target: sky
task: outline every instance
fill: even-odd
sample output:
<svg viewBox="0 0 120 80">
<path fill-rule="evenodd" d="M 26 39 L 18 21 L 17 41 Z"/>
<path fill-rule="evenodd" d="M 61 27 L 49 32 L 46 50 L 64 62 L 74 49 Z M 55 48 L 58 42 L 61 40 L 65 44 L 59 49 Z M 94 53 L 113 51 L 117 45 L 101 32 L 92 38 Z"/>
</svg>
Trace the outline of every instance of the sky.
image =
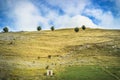
<svg viewBox="0 0 120 80">
<path fill-rule="evenodd" d="M 37 26 L 41 26 L 43 30 L 47 30 L 50 29 L 51 26 L 53 26 L 57 29 L 68 28 L 80 27 L 83 25 L 85 25 L 87 27 L 94 28 L 113 29 L 120 29 L 120 0 L 0 0 L 0 30 L 1 32 L 4 27 L 8 27 L 10 31 L 35 31 L 37 28 Z"/>
</svg>

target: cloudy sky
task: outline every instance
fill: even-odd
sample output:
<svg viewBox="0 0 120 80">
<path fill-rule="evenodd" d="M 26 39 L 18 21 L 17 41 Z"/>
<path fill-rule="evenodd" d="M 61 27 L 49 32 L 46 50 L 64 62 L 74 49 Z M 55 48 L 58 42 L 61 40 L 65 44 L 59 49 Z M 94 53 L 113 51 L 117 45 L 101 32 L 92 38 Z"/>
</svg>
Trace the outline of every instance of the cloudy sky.
<svg viewBox="0 0 120 80">
<path fill-rule="evenodd" d="M 57 29 L 64 28 L 79 27 L 83 25 L 88 26 L 86 27 L 96 28 L 115 29 L 120 29 L 120 0 L 0 0 L 0 31 L 1 31 L 3 27 L 7 26 L 10 30 L 11 31 L 32 31 L 36 30 L 36 27 L 40 25 L 42 28 L 43 29 L 50 29 L 50 28 L 53 24 Z"/>
</svg>

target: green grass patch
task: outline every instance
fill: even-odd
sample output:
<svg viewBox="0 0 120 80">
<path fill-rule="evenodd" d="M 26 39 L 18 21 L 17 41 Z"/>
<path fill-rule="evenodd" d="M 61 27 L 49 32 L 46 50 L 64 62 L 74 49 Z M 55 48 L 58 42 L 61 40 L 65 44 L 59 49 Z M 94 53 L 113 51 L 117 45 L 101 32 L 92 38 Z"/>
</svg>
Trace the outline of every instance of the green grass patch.
<svg viewBox="0 0 120 80">
<path fill-rule="evenodd" d="M 64 72 L 60 72 L 57 76 L 58 80 L 117 80 L 115 78 L 107 73 L 100 68 L 102 67 L 96 66 L 73 66 L 71 67 L 66 67 L 65 71 Z"/>
</svg>

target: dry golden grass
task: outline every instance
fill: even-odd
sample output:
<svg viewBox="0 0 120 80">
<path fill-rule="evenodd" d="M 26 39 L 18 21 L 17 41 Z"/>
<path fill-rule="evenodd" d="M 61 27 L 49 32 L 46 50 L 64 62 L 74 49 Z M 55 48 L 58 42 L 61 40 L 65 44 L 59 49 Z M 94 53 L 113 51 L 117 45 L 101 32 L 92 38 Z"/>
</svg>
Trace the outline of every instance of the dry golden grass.
<svg viewBox="0 0 120 80">
<path fill-rule="evenodd" d="M 99 65 L 103 64 L 109 66 L 113 65 L 120 66 L 119 60 L 120 61 L 119 57 L 120 55 L 118 54 L 120 51 L 117 49 L 120 49 L 120 31 L 118 30 L 112 30 L 92 29 L 86 29 L 84 32 L 81 28 L 80 31 L 78 33 L 74 32 L 74 29 L 60 29 L 62 30 L 48 31 L 44 31 L 24 32 L 14 32 L 4 33 L 0 33 L 0 69 L 6 70 L 7 72 L 5 73 L 11 74 L 13 78 L 15 75 L 20 77 L 23 76 L 38 76 L 37 74 L 41 74 L 39 76 L 42 76 L 46 69 L 45 69 L 49 64 L 49 68 L 55 70 L 55 71 L 64 69 L 63 67 L 71 65 Z M 47 56 L 52 55 L 52 57 L 50 60 Z M 115 46 L 115 48 L 112 47 Z M 4 73 L 0 73 L 1 74 L 3 74 Z"/>
</svg>

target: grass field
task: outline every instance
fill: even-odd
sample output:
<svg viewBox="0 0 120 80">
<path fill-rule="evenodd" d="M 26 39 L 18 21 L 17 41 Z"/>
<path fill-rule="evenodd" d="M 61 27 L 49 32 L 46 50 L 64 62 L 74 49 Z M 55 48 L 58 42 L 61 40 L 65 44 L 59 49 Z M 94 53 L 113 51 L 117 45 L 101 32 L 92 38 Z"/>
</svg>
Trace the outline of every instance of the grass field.
<svg viewBox="0 0 120 80">
<path fill-rule="evenodd" d="M 50 30 L 44 31 L 23 32 L 18 32 L 0 33 L 0 80 L 89 80 L 120 80 L 120 30 L 113 30 L 93 29 L 86 29 L 84 32 L 81 28 L 78 33 L 74 32 L 74 29 L 60 29 L 62 30 L 48 31 Z M 51 77 L 52 76 L 46 76 L 46 70 L 48 69 L 52 69 L 54 73 L 55 74 Z"/>
<path fill-rule="evenodd" d="M 71 67 L 66 68 L 66 70 L 65 71 L 60 73 L 59 76 L 61 76 L 57 78 L 59 79 L 60 77 L 60 80 L 62 79 L 65 80 L 115 80 L 117 79 L 105 71 L 104 70 L 103 71 L 101 67 L 97 66 L 75 66 Z M 66 74 L 63 74 L 64 73 Z"/>
</svg>

